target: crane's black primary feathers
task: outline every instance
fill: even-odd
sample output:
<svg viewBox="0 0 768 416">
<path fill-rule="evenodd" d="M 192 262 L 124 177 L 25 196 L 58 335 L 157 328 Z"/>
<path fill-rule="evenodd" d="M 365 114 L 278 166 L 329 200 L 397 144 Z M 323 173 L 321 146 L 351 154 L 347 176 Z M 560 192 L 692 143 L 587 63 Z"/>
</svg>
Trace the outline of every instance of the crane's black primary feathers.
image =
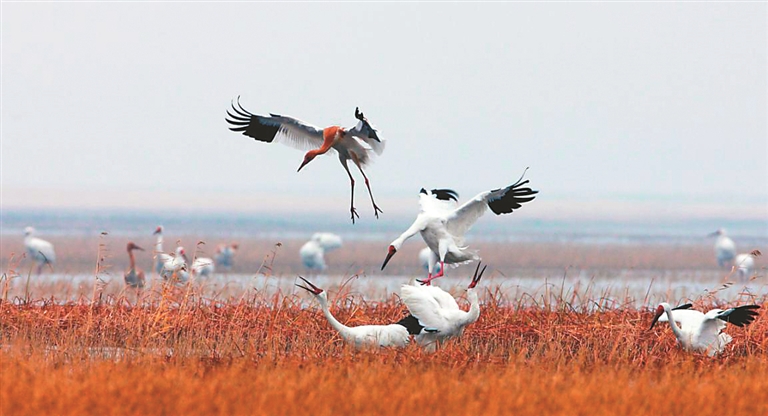
<svg viewBox="0 0 768 416">
<path fill-rule="evenodd" d="M 693 307 L 694 306 L 690 303 L 686 303 L 688 304 L 685 304 L 678 306 L 674 308 L 671 309 L 673 310 L 680 310 L 689 309 Z"/>
<path fill-rule="evenodd" d="M 232 102 L 232 110 L 234 114 L 228 110 L 227 112 L 228 118 L 224 118 L 231 126 L 230 131 L 241 132 L 245 135 L 253 138 L 259 141 L 271 143 L 280 129 L 280 123 L 273 120 L 268 117 L 259 116 L 251 113 L 244 109 L 240 104 L 238 96 L 236 105 Z M 280 116 L 272 114 L 273 117 L 278 117 Z"/>
<path fill-rule="evenodd" d="M 356 107 L 355 112 L 355 118 L 359 120 L 362 124 L 362 128 L 360 131 L 361 134 L 365 134 L 368 138 L 376 140 L 377 142 L 381 142 L 380 138 L 378 137 L 377 132 L 370 124 L 363 114 L 363 112 L 359 111 L 359 107 Z"/>
<path fill-rule="evenodd" d="M 721 313 L 717 318 L 739 327 L 747 325 L 754 321 L 758 313 L 755 309 L 759 309 L 761 307 L 757 305 L 746 305 L 740 307 L 729 309 Z"/>
<path fill-rule="evenodd" d="M 424 327 L 419 322 L 417 318 L 416 319 L 413 315 L 409 315 L 396 323 L 403 326 L 408 330 L 409 334 L 413 335 L 417 335 L 421 333 L 421 332 Z"/>
<path fill-rule="evenodd" d="M 453 190 L 449 189 L 432 189 L 431 192 L 437 199 L 446 201 L 451 200 L 458 201 L 459 196 L 457 192 Z"/>
<path fill-rule="evenodd" d="M 522 204 L 533 200 L 538 191 L 527 187 L 522 187 L 530 181 L 526 180 L 524 181 L 518 182 L 503 189 L 499 188 L 491 191 L 493 194 L 499 191 L 503 191 L 500 194 L 493 197 L 488 200 L 488 207 L 497 215 L 510 213 L 514 210 L 520 208 Z"/>
</svg>

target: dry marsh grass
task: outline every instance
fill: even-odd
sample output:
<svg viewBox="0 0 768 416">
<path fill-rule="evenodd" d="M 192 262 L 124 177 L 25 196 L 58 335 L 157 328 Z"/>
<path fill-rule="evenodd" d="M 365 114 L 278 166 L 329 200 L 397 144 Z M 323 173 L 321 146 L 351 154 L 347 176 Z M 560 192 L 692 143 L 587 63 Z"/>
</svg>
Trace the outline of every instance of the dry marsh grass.
<svg viewBox="0 0 768 416">
<path fill-rule="evenodd" d="M 492 288 L 485 290 L 480 320 L 468 328 L 463 337 L 430 355 L 414 345 L 402 350 L 356 351 L 342 342 L 306 296 L 278 293 L 267 297 L 259 293 L 225 301 L 208 300 L 190 288 L 166 288 L 138 302 L 129 298 L 106 297 L 97 302 L 58 304 L 55 299 L 40 299 L 24 304 L 0 303 L 0 386 L 2 414 L 483 414 L 650 414 L 678 412 L 684 404 L 701 414 L 766 414 L 768 404 L 763 398 L 768 388 L 768 321 L 762 314 L 747 328 L 727 328 L 734 340 L 725 353 L 713 359 L 679 350 L 668 327 L 662 325 L 649 332 L 650 311 L 619 307 L 596 312 L 574 307 L 561 297 L 536 307 L 519 307 Z M 334 315 L 349 325 L 394 322 L 406 312 L 396 295 L 374 303 L 350 294 L 349 286 L 342 286 L 332 297 Z M 712 306 L 712 300 L 699 300 L 696 305 L 700 310 Z M 766 298 L 755 299 L 765 306 Z"/>
</svg>

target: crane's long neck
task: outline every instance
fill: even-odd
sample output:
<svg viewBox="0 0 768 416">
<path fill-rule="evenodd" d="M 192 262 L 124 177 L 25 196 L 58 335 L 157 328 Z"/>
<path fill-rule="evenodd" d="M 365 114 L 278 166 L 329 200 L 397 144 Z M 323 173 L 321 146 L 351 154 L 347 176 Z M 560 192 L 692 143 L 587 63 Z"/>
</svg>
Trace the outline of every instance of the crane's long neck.
<svg viewBox="0 0 768 416">
<path fill-rule="evenodd" d="M 343 336 L 346 339 L 349 334 L 349 328 L 338 321 L 331 313 L 329 309 L 327 298 L 323 296 L 316 296 L 320 304 L 324 314 L 326 318 L 333 328 Z"/>
<path fill-rule="evenodd" d="M 461 322 L 461 327 L 468 325 L 477 321 L 479 317 L 480 313 L 480 309 L 478 296 L 474 289 L 467 289 L 467 296 L 470 301 L 470 308 L 468 312 L 464 316 Z"/>
<path fill-rule="evenodd" d="M 155 249 L 156 253 L 160 253 L 162 252 L 163 238 L 162 233 L 159 233 L 157 236 L 156 244 Z"/>
<path fill-rule="evenodd" d="M 334 143 L 338 140 L 343 133 L 343 131 L 340 127 L 336 126 L 331 126 L 323 130 L 323 143 L 319 149 L 310 150 L 307 154 L 312 154 L 315 156 L 323 154 L 329 151 Z"/>
<path fill-rule="evenodd" d="M 683 344 L 685 343 L 685 337 L 681 329 L 677 325 L 676 321 L 673 318 L 672 312 L 669 307 L 665 307 L 665 312 L 667 316 L 670 326 L 675 336 L 680 343 Z"/>
<path fill-rule="evenodd" d="M 136 266 L 135 261 L 135 257 L 132 249 L 128 251 L 129 256 L 130 268 L 131 270 L 135 270 Z"/>
<path fill-rule="evenodd" d="M 390 244 L 399 250 L 404 242 L 406 240 L 424 229 L 424 223 L 423 218 L 420 214 L 411 226 L 396 239 Z"/>
</svg>

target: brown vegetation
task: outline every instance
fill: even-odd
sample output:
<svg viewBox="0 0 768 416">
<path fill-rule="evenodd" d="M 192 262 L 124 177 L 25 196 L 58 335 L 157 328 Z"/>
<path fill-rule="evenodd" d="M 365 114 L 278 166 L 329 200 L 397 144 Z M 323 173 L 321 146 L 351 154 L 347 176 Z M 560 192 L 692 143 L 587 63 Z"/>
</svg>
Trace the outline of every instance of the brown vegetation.
<svg viewBox="0 0 768 416">
<path fill-rule="evenodd" d="M 412 345 L 403 350 L 356 351 L 342 342 L 307 297 L 279 294 L 267 297 L 258 293 L 222 302 L 201 297 L 190 288 L 165 288 L 162 292 L 151 294 L 135 305 L 135 299 L 105 297 L 98 303 L 56 304 L 55 299 L 42 299 L 25 304 L 0 303 L 0 389 L 2 414 L 410 414 L 642 414 L 679 413 L 681 408 L 701 414 L 765 414 L 768 405 L 762 398 L 768 389 L 768 320 L 762 315 L 747 328 L 727 328 L 734 340 L 725 353 L 713 359 L 679 350 L 669 329 L 662 325 L 649 332 L 650 311 L 620 308 L 595 312 L 573 308 L 563 298 L 536 308 L 518 308 L 495 289 L 485 290 L 480 320 L 468 328 L 464 336 L 431 355 Z M 391 323 L 404 315 L 405 309 L 394 294 L 382 302 L 364 302 L 343 287 L 332 296 L 334 314 L 346 324 Z"/>
</svg>

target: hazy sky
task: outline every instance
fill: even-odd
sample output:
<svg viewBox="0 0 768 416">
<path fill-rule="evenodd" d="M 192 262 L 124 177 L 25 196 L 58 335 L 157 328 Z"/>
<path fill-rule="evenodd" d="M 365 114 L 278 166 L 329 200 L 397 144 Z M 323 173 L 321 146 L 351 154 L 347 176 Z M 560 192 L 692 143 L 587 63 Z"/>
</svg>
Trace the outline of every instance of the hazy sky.
<svg viewBox="0 0 768 416">
<path fill-rule="evenodd" d="M 530 183 L 541 191 L 538 208 L 524 215 L 598 215 L 636 210 L 641 216 L 665 209 L 675 215 L 768 216 L 766 3 L 577 3 L 451 4 L 161 3 L 2 3 L 2 202 L 5 207 L 69 206 L 263 210 L 273 208 L 347 210 L 349 183 L 335 156 L 319 158 L 296 174 L 303 153 L 285 146 L 259 143 L 228 130 L 224 113 L 237 94 L 250 112 L 289 114 L 317 125 L 354 125 L 354 106 L 359 106 L 388 141 L 385 153 L 367 171 L 384 212 L 415 212 L 419 187 L 452 187 L 465 197 L 515 181 L 527 165 Z M 357 206 L 367 221 L 372 213 L 361 180 L 357 189 Z"/>
</svg>

